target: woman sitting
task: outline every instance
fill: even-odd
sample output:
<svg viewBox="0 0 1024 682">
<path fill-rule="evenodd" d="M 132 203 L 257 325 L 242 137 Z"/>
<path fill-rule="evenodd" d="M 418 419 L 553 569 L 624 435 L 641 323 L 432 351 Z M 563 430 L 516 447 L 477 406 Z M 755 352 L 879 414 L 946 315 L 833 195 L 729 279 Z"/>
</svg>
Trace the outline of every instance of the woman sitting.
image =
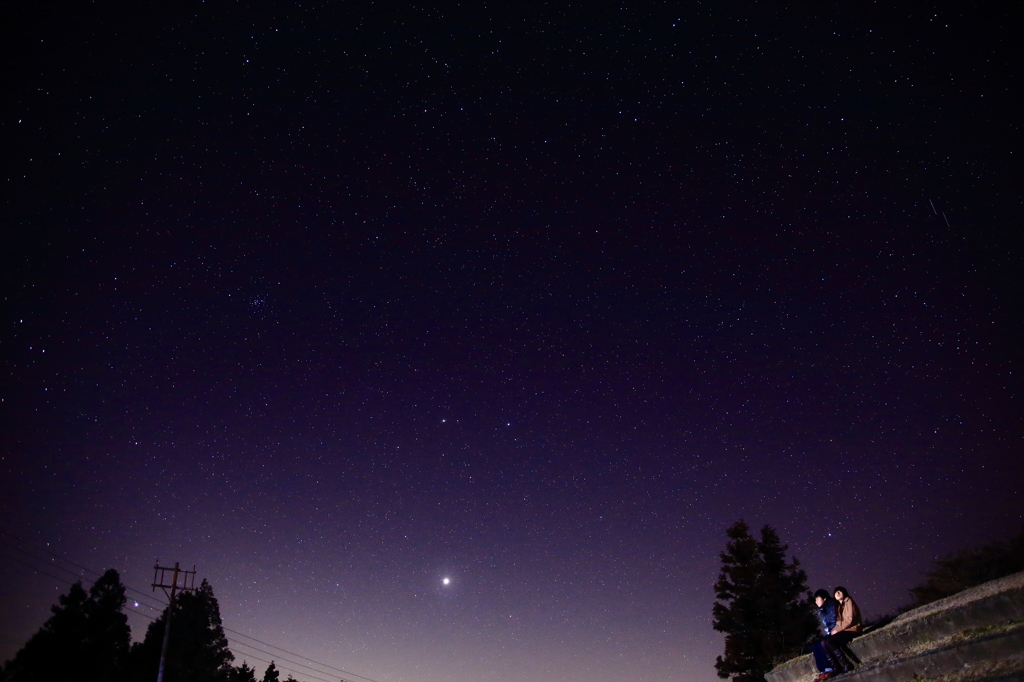
<svg viewBox="0 0 1024 682">
<path fill-rule="evenodd" d="M 841 649 L 862 632 L 862 623 L 860 610 L 845 587 L 839 586 L 834 589 L 834 594 L 837 604 L 837 621 L 829 636 L 823 642 L 824 647 L 829 656 L 835 664 L 840 667 L 840 671 L 846 673 L 854 668 L 846 659 Z"/>
</svg>

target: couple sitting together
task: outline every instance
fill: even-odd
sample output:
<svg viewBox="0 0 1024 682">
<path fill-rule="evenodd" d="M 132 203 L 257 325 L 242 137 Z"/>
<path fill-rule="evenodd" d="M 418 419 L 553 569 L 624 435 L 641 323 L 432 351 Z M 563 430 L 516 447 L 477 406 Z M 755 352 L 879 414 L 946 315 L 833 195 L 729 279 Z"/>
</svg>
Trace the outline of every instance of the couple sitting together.
<svg viewBox="0 0 1024 682">
<path fill-rule="evenodd" d="M 823 682 L 833 676 L 853 670 L 853 665 L 847 659 L 841 649 L 863 631 L 860 610 L 850 596 L 846 588 L 839 586 L 834 589 L 834 599 L 823 589 L 817 591 L 814 596 L 818 618 L 826 635 L 814 643 L 812 647 L 815 663 L 820 674 L 815 678 L 815 682 Z"/>
</svg>

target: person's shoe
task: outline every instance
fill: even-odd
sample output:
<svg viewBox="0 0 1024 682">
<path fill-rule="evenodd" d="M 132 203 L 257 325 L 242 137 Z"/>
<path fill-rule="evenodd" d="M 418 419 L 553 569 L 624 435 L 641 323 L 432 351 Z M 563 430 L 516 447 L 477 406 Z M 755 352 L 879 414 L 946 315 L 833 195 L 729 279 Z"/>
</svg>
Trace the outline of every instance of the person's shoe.
<svg viewBox="0 0 1024 682">
<path fill-rule="evenodd" d="M 834 675 L 832 671 L 821 672 L 815 679 L 814 682 L 824 682 L 829 679 Z"/>
</svg>

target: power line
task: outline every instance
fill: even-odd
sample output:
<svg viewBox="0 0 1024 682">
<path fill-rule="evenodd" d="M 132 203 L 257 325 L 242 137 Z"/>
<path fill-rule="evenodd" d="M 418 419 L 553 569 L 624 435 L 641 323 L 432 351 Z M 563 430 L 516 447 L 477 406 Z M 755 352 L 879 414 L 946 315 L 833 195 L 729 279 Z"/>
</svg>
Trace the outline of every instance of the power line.
<svg viewBox="0 0 1024 682">
<path fill-rule="evenodd" d="M 249 658 L 267 663 L 274 662 L 279 660 L 295 664 L 301 668 L 306 668 L 320 674 L 325 674 L 323 672 L 304 664 L 277 656 L 272 652 L 263 650 L 246 642 L 241 641 L 227 636 L 226 640 L 236 645 L 236 647 L 245 647 L 266 655 L 273 658 L 269 661 L 247 653 Z M 67 585 L 71 585 L 76 584 L 67 580 L 40 570 L 39 569 L 12 557 L 4 557 L 10 560 L 25 566 Z M 284 666 L 279 666 L 282 671 L 293 672 L 323 682 L 333 682 L 333 681 L 313 675 L 306 671 Z M 138 611 L 131 612 L 150 621 L 156 621 L 158 617 L 149 615 Z M 19 643 L 8 639 L 12 643 L 17 644 Z M 243 655 L 243 661 L 248 659 Z M 267 646 L 278 648 L 269 644 Z M 156 608 L 151 606 L 147 605 L 150 608 Z"/>
<path fill-rule="evenodd" d="M 336 672 L 370 682 L 378 682 L 371 678 L 323 663 L 302 655 L 223 626 L 223 630 L 284 653 Z M 0 528 L 0 533 L 58 560 L 72 565 L 80 570 L 98 577 L 101 573 L 73 561 Z M 274 662 L 281 660 L 320 674 L 329 674 L 303 663 L 278 656 L 273 652 L 267 651 L 246 642 L 227 637 L 228 641 L 272 657 Z M 2 555 L 9 560 L 27 567 L 36 572 L 68 585 L 75 584 L 67 579 L 56 576 L 28 563 L 11 556 Z M 142 599 L 133 600 L 137 604 L 141 601 L 144 606 L 162 612 L 166 607 L 162 604 L 156 606 L 144 602 L 148 599 L 152 599 L 150 595 L 126 584 L 122 581 L 126 591 L 139 595 Z M 49 566 L 73 575 L 79 578 L 78 582 L 93 583 L 97 580 L 82 576 L 68 568 L 50 563 Z M 49 562 L 45 558 L 37 556 L 26 550 L 15 545 L 7 544 L 7 546 L 38 561 Z M 282 670 L 293 672 L 324 682 L 333 682 L 333 680 L 317 677 L 306 672 L 282 666 Z M 137 610 L 131 612 L 154 622 L 158 618 L 145 614 Z M 253 655 L 252 659 L 270 663 Z"/>
<path fill-rule="evenodd" d="M 68 585 L 73 585 L 73 583 L 64 578 L 59 577 L 40 569 L 16 558 L 5 555 L 1 555 L 6 559 L 30 568 L 36 572 Z"/>
<path fill-rule="evenodd" d="M 270 661 L 255 656 L 249 655 L 252 659 L 267 663 L 274 662 L 280 660 L 297 665 L 302 668 L 306 668 L 320 674 L 326 674 L 321 671 L 315 669 L 307 665 L 277 656 L 272 652 L 263 650 L 246 642 L 228 637 L 225 638 L 239 647 L 247 647 L 258 652 L 273 657 Z M 66 579 L 55 576 L 16 558 L 0 554 L 2 556 L 8 560 L 20 564 L 60 582 L 70 586 L 75 584 Z M 297 673 L 310 678 L 324 682 L 333 682 L 333 681 L 313 675 L 305 671 L 285 666 L 281 666 L 281 670 Z M 157 617 L 153 616 L 137 611 L 132 611 L 137 615 L 150 621 L 156 621 Z M 8 638 L 3 638 L 11 643 L 16 644 L 20 643 Z M 267 646 L 278 648 L 268 643 Z M 325 667 L 330 667 L 323 664 L 319 664 Z M 151 606 L 147 605 L 150 608 L 156 608 Z M 243 661 L 247 659 L 243 656 Z M 307 659 L 314 662 L 313 659 Z M 297 656 L 302 657 L 296 654 L 292 654 Z M 82 582 L 80 580 L 75 582 Z"/>
<path fill-rule="evenodd" d="M 359 675 L 336 667 L 321 663 L 297 653 L 291 652 L 275 645 L 261 641 L 255 638 L 224 627 L 225 631 L 250 639 L 266 646 L 268 646 L 290 655 L 304 659 L 331 670 L 372 682 L 377 682 L 371 678 Z M 269 654 L 271 652 L 263 652 Z"/>
<path fill-rule="evenodd" d="M 95 579 L 87 578 L 72 570 L 57 564 L 50 563 L 47 559 L 37 556 L 29 551 L 15 545 L 8 544 L 7 546 L 38 561 L 48 562 L 47 567 L 63 571 L 89 583 L 94 583 Z M 80 570 L 98 576 L 102 575 L 97 571 L 90 569 L 38 546 L 34 545 L 0 529 L 0 533 L 7 535 L 27 544 L 37 550 L 46 553 L 59 560 L 68 562 Z M 135 593 L 141 598 L 133 600 L 137 603 L 141 600 L 147 607 L 162 611 L 166 606 L 158 602 L 158 606 L 146 603 L 146 600 L 152 599 L 150 594 L 125 585 L 126 591 Z M 35 566 L 30 565 L 12 557 L 7 557 L 12 561 L 19 563 L 47 576 L 69 585 L 74 584 L 64 579 L 52 575 Z"/>
<path fill-rule="evenodd" d="M 251 658 L 268 664 L 272 662 L 276 663 L 281 660 L 303 667 L 309 667 L 302 664 L 273 656 L 271 652 L 264 651 L 241 642 L 235 642 L 242 646 L 247 646 L 261 653 L 272 657 L 270 661 L 252 655 Z M 282 670 L 299 673 L 307 677 L 323 682 L 334 682 L 333 679 L 324 678 L 312 675 L 307 672 L 297 670 L 283 666 L 280 666 Z M 327 674 L 320 671 L 314 671 L 321 674 Z M 247 660 L 243 656 L 243 661 Z"/>
<path fill-rule="evenodd" d="M 321 663 L 297 653 L 289 651 L 277 646 L 263 641 L 240 632 L 224 627 L 224 631 L 249 639 L 265 646 L 268 646 L 289 655 L 297 657 L 346 675 L 350 675 L 374 682 L 371 678 L 366 678 L 355 673 Z M 99 576 L 100 573 L 55 553 L 16 536 L 4 530 L 0 529 L 1 532 L 22 542 L 61 561 L 65 561 L 73 565 L 80 570 Z M 161 611 L 166 607 L 162 604 L 155 606 L 144 602 L 152 597 L 149 594 L 125 585 L 125 589 L 140 596 L 145 606 Z M 26 550 L 16 547 L 13 548 L 41 561 L 45 560 L 33 555 Z M 76 574 L 69 569 L 55 565 L 54 567 L 69 573 Z M 240 641 L 239 644 L 247 645 L 254 649 L 259 649 Z M 302 666 L 304 664 L 293 661 L 294 664 Z M 271 652 L 262 651 L 269 655 L 275 655 Z"/>
<path fill-rule="evenodd" d="M 226 637 L 228 641 L 233 643 L 239 647 L 246 647 L 264 654 L 273 657 L 273 661 L 282 660 L 313 671 L 320 674 L 326 674 L 326 673 L 299 662 L 277 656 L 274 652 L 266 651 L 246 642 L 232 638 Z M 69 586 L 76 584 L 66 579 L 46 572 L 38 568 L 16 558 L 1 554 L 0 555 L 10 561 L 20 564 Z M 284 666 L 280 666 L 283 671 L 294 672 L 324 682 L 333 682 L 328 680 L 310 674 L 306 671 Z M 156 621 L 157 617 L 146 614 L 139 611 L 132 611 L 137 615 L 150 621 Z M 250 637 L 248 638 L 287 653 L 292 653 L 270 644 L 262 642 Z M 252 655 L 252 659 L 270 663 L 271 662 Z M 227 629 L 222 627 L 223 629 L 244 637 L 249 636 Z M 332 667 L 325 664 L 321 664 L 312 659 L 306 659 L 325 667 Z M 145 604 L 147 607 L 162 611 L 164 609 Z M 96 582 L 85 578 L 81 578 L 76 582 L 80 583 L 84 580 L 90 582 Z M 306 658 L 298 654 L 290 654 L 302 658 Z M 138 591 L 126 586 L 126 590 L 131 589 L 136 592 Z M 345 673 L 351 675 L 355 675 L 352 673 Z M 335 669 L 343 672 L 340 669 Z"/>
<path fill-rule="evenodd" d="M 0 532 L 26 545 L 50 555 L 55 558 L 73 565 L 83 571 L 99 576 L 101 573 L 77 563 L 71 560 L 61 556 L 47 549 L 34 544 L 15 535 L 6 530 L 0 529 Z M 25 553 L 29 553 L 24 550 L 19 550 Z"/>
<path fill-rule="evenodd" d="M 85 582 L 91 585 L 97 581 L 87 578 L 77 576 L 79 579 L 73 582 L 66 578 L 54 575 L 45 571 L 38 567 L 11 556 L 0 553 L 1 556 L 9 561 L 20 564 L 32 570 L 37 573 L 44 575 L 66 585 L 71 586 L 77 583 Z M 150 616 L 137 610 L 133 610 L 129 612 L 150 620 L 156 620 L 156 617 Z M 143 603 L 142 605 L 148 608 L 160 611 L 164 609 L 164 605 L 155 606 Z M 138 591 L 125 586 L 126 591 Z M 139 600 L 134 600 L 136 607 L 139 605 Z M 58 566 L 53 566 L 66 571 L 68 570 Z"/>
<path fill-rule="evenodd" d="M 281 657 L 273 652 L 264 650 L 251 644 L 226 636 L 227 641 L 232 643 L 239 647 L 244 647 L 272 657 L 270 661 L 248 654 L 252 659 L 267 663 L 281 660 L 307 670 L 303 670 L 283 665 L 279 668 L 283 671 L 296 673 L 323 682 L 333 682 L 333 680 L 322 678 L 307 671 L 311 671 L 320 674 L 328 674 L 322 671 L 300 662 Z M 373 682 L 373 680 L 317 661 L 284 649 L 222 626 L 225 631 L 244 637 L 289 654 L 309 661 L 317 665 Z M 76 584 L 68 580 L 44 571 L 37 567 L 13 557 L 1 555 L 9 560 L 27 567 L 37 572 L 67 585 Z M 93 583 L 96 581 L 79 576 L 68 569 L 58 566 L 53 566 L 79 577 L 78 583 L 84 581 Z M 151 621 L 157 621 L 156 617 L 137 611 L 131 612 Z M 163 606 L 158 607 L 147 604 L 143 604 L 147 607 L 156 610 L 164 610 Z M 126 590 L 146 595 L 140 591 L 125 585 Z M 82 567 L 82 569 L 99 576 L 98 572 Z M 39 557 L 26 553 L 39 561 Z"/>
</svg>

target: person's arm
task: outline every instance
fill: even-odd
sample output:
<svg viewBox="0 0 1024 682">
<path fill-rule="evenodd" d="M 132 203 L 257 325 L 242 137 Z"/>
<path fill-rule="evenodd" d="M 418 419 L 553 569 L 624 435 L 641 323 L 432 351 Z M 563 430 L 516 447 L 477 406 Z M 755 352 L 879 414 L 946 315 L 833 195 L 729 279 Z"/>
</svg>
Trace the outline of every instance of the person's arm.
<svg viewBox="0 0 1024 682">
<path fill-rule="evenodd" d="M 833 600 L 830 599 L 826 604 L 824 608 L 825 614 L 824 612 L 823 620 L 824 630 L 826 635 L 831 634 L 831 630 L 835 628 L 837 620 L 837 603 Z"/>
<path fill-rule="evenodd" d="M 837 623 L 831 634 L 834 635 L 843 631 L 852 626 L 854 609 L 851 599 L 847 598 L 844 602 L 839 604 L 837 610 Z"/>
<path fill-rule="evenodd" d="M 861 630 L 862 623 L 861 614 L 859 608 L 851 597 L 848 601 L 851 618 L 851 622 L 849 629 L 853 630 L 859 633 Z"/>
</svg>

